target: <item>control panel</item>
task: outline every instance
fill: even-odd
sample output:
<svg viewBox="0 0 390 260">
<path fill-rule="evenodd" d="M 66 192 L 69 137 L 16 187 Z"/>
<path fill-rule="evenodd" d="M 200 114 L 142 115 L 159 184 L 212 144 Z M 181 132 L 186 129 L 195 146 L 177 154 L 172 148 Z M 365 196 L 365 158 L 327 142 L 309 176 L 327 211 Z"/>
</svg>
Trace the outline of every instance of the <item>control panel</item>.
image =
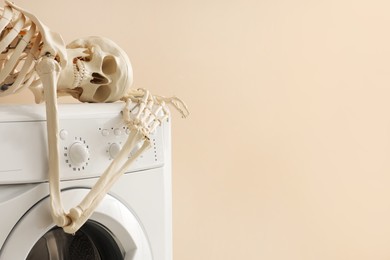
<svg viewBox="0 0 390 260">
<path fill-rule="evenodd" d="M 91 112 L 69 113 L 60 120 L 59 140 L 60 162 L 60 175 L 62 180 L 68 180 L 97 177 L 102 174 L 116 157 L 129 137 L 130 130 L 124 124 L 120 113 L 122 105 L 110 105 L 111 112 L 99 113 L 99 111 Z M 18 120 L 0 121 L 0 184 L 9 183 L 29 183 L 46 181 L 48 177 L 48 162 L 46 120 Z M 140 171 L 153 168 L 162 167 L 164 163 L 164 133 L 169 125 L 168 120 L 151 135 L 151 146 L 129 167 L 128 172 Z M 127 159 L 131 158 L 137 150 L 142 145 L 142 141 L 135 145 L 134 149 L 128 154 Z"/>
<path fill-rule="evenodd" d="M 87 120 L 83 119 L 77 120 L 62 120 L 59 135 L 61 140 L 60 145 L 60 150 L 62 157 L 62 162 L 63 178 L 72 178 L 72 174 L 90 175 L 94 176 L 95 173 L 104 171 L 121 150 L 126 141 L 129 136 L 130 130 L 123 123 L 122 118 L 118 117 L 110 120 L 102 119 Z M 162 138 L 157 137 L 162 134 L 159 127 L 154 135 L 151 136 L 152 146 L 141 155 L 133 164 L 132 170 L 138 170 L 145 168 L 156 167 L 162 163 L 163 159 L 163 150 L 157 148 L 162 146 Z M 142 141 L 135 145 L 132 151 L 128 154 L 128 159 L 133 156 L 134 152 L 138 150 L 142 144 Z"/>
</svg>

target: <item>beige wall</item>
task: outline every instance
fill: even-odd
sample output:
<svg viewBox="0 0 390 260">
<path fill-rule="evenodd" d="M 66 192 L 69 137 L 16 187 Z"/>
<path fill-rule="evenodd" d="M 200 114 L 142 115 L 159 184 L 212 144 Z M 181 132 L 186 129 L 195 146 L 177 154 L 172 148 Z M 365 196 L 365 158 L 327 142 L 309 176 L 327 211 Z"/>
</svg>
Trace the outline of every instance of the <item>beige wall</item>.
<svg viewBox="0 0 390 260">
<path fill-rule="evenodd" d="M 390 259 L 390 29 L 389 1 L 338 0 L 316 1 L 261 0 L 253 1 L 226 0 L 110 1 L 19 1 L 15 2 L 32 11 L 54 30 L 60 32 L 67 42 L 84 35 L 102 35 L 113 39 L 127 51 L 134 65 L 136 87 L 144 87 L 161 94 L 175 94 L 186 100 L 193 113 L 188 120 L 181 120 L 176 113 L 173 123 L 174 147 L 174 255 L 176 260 L 234 260 L 238 259 L 291 260 L 381 260 Z M 32 102 L 31 94 L 27 91 L 18 97 L 2 99 L 3 102 L 13 102 L 17 99 Z"/>
</svg>

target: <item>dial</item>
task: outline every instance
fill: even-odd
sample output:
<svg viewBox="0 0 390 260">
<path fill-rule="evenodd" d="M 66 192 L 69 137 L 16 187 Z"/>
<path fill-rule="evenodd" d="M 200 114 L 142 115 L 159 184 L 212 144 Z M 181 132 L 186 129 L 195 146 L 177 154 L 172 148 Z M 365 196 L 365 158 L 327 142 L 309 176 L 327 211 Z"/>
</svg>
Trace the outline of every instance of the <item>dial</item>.
<svg viewBox="0 0 390 260">
<path fill-rule="evenodd" d="M 73 165 L 78 166 L 80 166 L 84 164 L 88 161 L 89 157 L 89 152 L 88 148 L 82 143 L 80 142 L 76 142 L 72 144 L 69 149 L 69 156 L 71 161 Z"/>
<path fill-rule="evenodd" d="M 130 157 L 134 156 L 136 153 L 142 146 L 144 142 L 142 141 L 141 141 L 137 143 L 130 153 Z"/>
<path fill-rule="evenodd" d="M 116 157 L 119 153 L 121 149 L 121 148 L 120 144 L 116 143 L 112 143 L 109 148 L 109 154 L 112 159 L 116 158 Z"/>
</svg>

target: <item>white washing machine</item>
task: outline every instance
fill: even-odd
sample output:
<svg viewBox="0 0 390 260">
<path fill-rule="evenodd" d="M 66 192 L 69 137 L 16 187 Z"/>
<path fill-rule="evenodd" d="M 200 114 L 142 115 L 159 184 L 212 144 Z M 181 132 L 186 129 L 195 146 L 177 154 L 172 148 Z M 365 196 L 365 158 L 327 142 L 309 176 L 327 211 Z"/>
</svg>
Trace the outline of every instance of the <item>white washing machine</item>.
<svg viewBox="0 0 390 260">
<path fill-rule="evenodd" d="M 119 180 L 113 187 L 87 223 L 76 234 L 70 235 L 65 233 L 53 224 L 49 209 L 48 174 L 45 107 L 38 105 L 25 106 L 1 105 L 0 112 L 0 260 L 95 259 L 168 260 L 172 258 L 171 189 L 171 157 L 170 124 L 168 119 L 151 138 L 153 146 L 142 155 Z M 124 143 L 128 135 L 128 130 L 123 124 L 120 113 L 124 103 L 111 104 L 73 104 L 59 105 L 61 165 L 61 185 L 63 202 L 66 209 L 76 206 L 87 193 L 112 160 L 118 147 Z M 88 151 L 88 157 L 77 165 L 72 162 L 72 147 L 81 147 Z"/>
</svg>

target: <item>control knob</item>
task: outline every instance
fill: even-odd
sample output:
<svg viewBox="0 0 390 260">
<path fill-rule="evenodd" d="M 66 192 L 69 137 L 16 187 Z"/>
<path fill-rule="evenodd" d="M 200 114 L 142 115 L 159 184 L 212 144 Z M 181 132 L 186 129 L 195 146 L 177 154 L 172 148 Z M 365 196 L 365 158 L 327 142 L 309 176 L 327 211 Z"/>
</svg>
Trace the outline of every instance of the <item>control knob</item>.
<svg viewBox="0 0 390 260">
<path fill-rule="evenodd" d="M 121 148 L 120 144 L 116 143 L 112 143 L 109 148 L 109 154 L 112 159 L 116 158 L 116 157 L 119 153 L 121 149 Z"/>
<path fill-rule="evenodd" d="M 80 166 L 88 161 L 89 157 L 89 151 L 87 147 L 82 143 L 78 142 L 76 142 L 72 144 L 69 149 L 69 156 L 71 161 L 73 165 L 78 166 Z"/>
</svg>

